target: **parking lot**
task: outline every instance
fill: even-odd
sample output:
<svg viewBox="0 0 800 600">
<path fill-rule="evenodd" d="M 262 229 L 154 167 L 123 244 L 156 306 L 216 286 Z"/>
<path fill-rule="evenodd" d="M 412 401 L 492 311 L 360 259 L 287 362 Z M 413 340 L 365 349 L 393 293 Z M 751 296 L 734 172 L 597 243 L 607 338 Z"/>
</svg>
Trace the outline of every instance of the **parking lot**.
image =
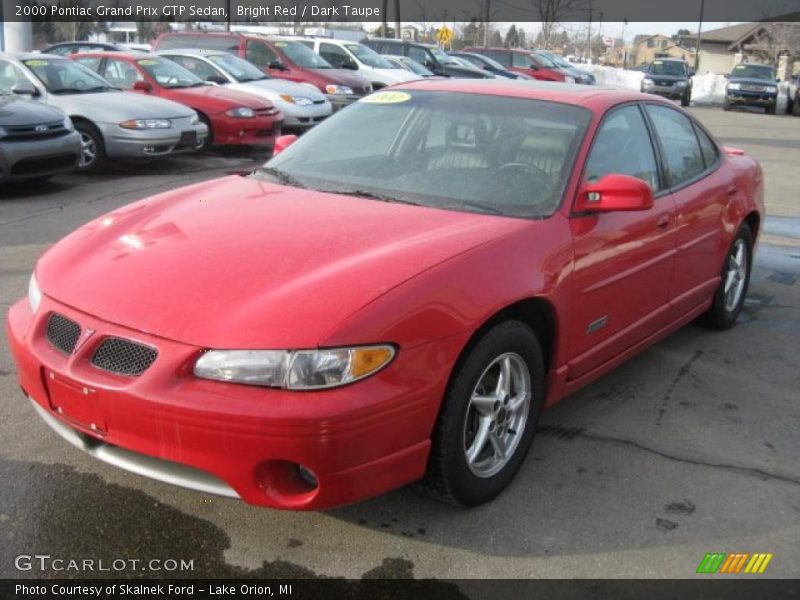
<svg viewBox="0 0 800 600">
<path fill-rule="evenodd" d="M 765 576 L 797 578 L 800 547 L 800 399 L 800 199 L 796 175 L 800 159 L 800 118 L 707 108 L 692 110 L 724 144 L 745 149 L 761 160 L 766 177 L 768 214 L 745 309 L 736 328 L 719 334 L 691 324 L 545 413 L 531 451 L 514 484 L 492 504 L 464 511 L 434 502 L 411 487 L 369 501 L 322 513 L 277 512 L 173 487 L 115 469 L 79 453 L 50 431 L 20 392 L 5 339 L 0 344 L 0 535 L 0 577 L 54 576 L 50 573 L 20 572 L 13 567 L 16 555 L 41 553 L 68 558 L 126 558 L 195 560 L 192 575 L 215 577 L 407 577 L 461 578 L 692 577 L 706 552 L 762 552 L 775 554 Z M 41 186 L 5 186 L 0 192 L 0 306 L 4 311 L 23 294 L 36 259 L 48 246 L 79 225 L 107 211 L 149 195 L 254 166 L 266 156 L 240 153 L 174 157 L 148 165 L 120 166 L 101 176 L 66 175 Z M 127 576 L 159 576 L 155 573 L 125 572 Z"/>
</svg>

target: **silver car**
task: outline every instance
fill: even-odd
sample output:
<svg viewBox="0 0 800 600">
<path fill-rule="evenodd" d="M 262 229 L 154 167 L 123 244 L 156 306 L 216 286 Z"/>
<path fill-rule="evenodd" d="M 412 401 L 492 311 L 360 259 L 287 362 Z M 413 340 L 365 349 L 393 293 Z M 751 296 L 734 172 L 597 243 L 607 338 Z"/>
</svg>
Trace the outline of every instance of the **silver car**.
<svg viewBox="0 0 800 600">
<path fill-rule="evenodd" d="M 176 62 L 204 80 L 262 97 L 268 100 L 284 114 L 283 129 L 306 129 L 322 121 L 332 113 L 332 105 L 314 85 L 297 83 L 282 79 L 270 77 L 251 63 L 235 55 L 221 51 L 197 49 L 168 49 L 156 53 Z"/>
<path fill-rule="evenodd" d="M 19 180 L 32 180 L 42 182 L 54 174 L 73 170 L 77 165 L 81 152 L 80 136 L 74 129 L 71 120 L 58 109 L 25 99 L 0 89 L 0 182 Z M 2 70 L 0 70 L 0 88 L 2 85 Z"/>
<path fill-rule="evenodd" d="M 108 158 L 126 159 L 152 157 L 197 150 L 203 143 L 209 131 L 192 109 L 171 101 L 120 91 L 91 70 L 71 60 L 54 55 L 23 53 L 14 55 L 0 54 L 0 84 L 3 88 L 59 108 L 70 117 L 81 137 L 82 152 L 78 167 L 79 171 L 96 171 L 102 168 Z"/>
</svg>

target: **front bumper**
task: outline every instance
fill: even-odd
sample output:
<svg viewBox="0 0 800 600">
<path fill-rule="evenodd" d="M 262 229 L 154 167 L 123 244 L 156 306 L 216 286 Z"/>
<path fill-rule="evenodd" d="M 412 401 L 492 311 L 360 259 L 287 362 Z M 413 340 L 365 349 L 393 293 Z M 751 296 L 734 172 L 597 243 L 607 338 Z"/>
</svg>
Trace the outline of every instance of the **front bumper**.
<svg viewBox="0 0 800 600">
<path fill-rule="evenodd" d="M 106 153 L 110 158 L 140 158 L 189 152 L 193 152 L 202 146 L 209 132 L 207 127 L 202 123 L 190 124 L 188 119 L 173 119 L 173 127 L 167 129 L 131 130 L 120 127 L 116 124 L 104 123 L 97 123 L 104 138 Z"/>
<path fill-rule="evenodd" d="M 265 146 L 272 146 L 276 138 L 281 135 L 282 118 L 280 114 L 273 116 L 257 116 L 253 118 L 234 118 L 223 114 L 212 120 L 213 136 L 214 143 L 220 145 Z"/>
<path fill-rule="evenodd" d="M 653 85 L 655 86 L 643 87 L 644 92 L 672 99 L 679 99 L 690 93 L 690 87 L 666 86 Z"/>
<path fill-rule="evenodd" d="M 354 95 L 334 94 L 324 94 L 330 103 L 334 113 L 357 101 L 363 96 Z"/>
<path fill-rule="evenodd" d="M 136 473 L 201 491 L 241 498 L 251 504 L 287 509 L 321 509 L 369 498 L 419 479 L 425 471 L 433 426 L 450 368 L 465 340 L 458 337 L 399 351 L 394 363 L 375 376 L 349 386 L 317 392 L 294 392 L 202 380 L 191 375 L 192 366 L 202 349 L 107 323 L 44 297 L 36 315 L 32 315 L 25 299 L 9 310 L 7 332 L 21 387 L 48 424 L 72 444 L 102 460 Z M 107 372 L 91 364 L 95 350 L 108 335 L 133 340 L 158 348 L 157 360 L 139 377 L 126 377 Z M 63 315 L 96 333 L 69 356 L 49 343 L 46 330 L 51 313 Z M 78 392 L 71 409 L 58 411 L 66 403 L 60 398 L 65 382 Z M 302 478 L 300 464 L 317 478 L 315 487 Z"/>
<path fill-rule="evenodd" d="M 742 91 L 727 91 L 725 98 L 726 102 L 731 105 L 741 105 L 765 107 L 770 107 L 777 104 L 777 93 L 756 92 Z"/>
<path fill-rule="evenodd" d="M 81 143 L 79 133 L 72 132 L 67 135 L 39 140 L 9 141 L 0 141 L 0 181 L 10 181 L 36 178 L 74 170 L 80 157 Z"/>
</svg>

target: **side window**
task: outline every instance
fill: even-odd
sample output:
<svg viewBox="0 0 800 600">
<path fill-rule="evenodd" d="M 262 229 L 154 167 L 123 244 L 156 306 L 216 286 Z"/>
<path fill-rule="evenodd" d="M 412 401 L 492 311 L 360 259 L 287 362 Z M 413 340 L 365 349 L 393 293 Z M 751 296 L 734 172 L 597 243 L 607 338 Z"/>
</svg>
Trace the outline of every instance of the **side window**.
<svg viewBox="0 0 800 600">
<path fill-rule="evenodd" d="M 529 68 L 534 67 L 533 62 L 528 56 L 522 54 L 516 53 L 512 53 L 512 66 L 519 68 Z"/>
<path fill-rule="evenodd" d="M 429 57 L 427 51 L 423 48 L 415 46 L 408 46 L 408 56 L 413 60 L 427 67 L 431 65 L 432 61 Z"/>
<path fill-rule="evenodd" d="M 382 45 L 383 49 L 378 52 L 385 54 L 400 55 L 404 55 L 404 50 L 402 44 L 394 42 L 384 42 Z"/>
<path fill-rule="evenodd" d="M 269 66 L 269 64 L 278 60 L 277 56 L 271 48 L 262 42 L 255 40 L 248 40 L 246 46 L 246 54 L 245 59 L 259 67 L 264 68 Z"/>
<path fill-rule="evenodd" d="M 695 125 L 695 131 L 698 138 L 705 163 L 707 169 L 716 163 L 718 159 L 718 150 L 715 144 L 701 128 Z"/>
<path fill-rule="evenodd" d="M 124 89 L 131 89 L 136 81 L 140 81 L 144 79 L 140 72 L 134 67 L 126 62 L 114 59 L 107 59 L 105 69 L 101 75 L 114 86 Z"/>
<path fill-rule="evenodd" d="M 703 155 L 692 125 L 689 118 L 675 110 L 664 106 L 647 105 L 646 109 L 652 121 L 654 130 L 660 141 L 671 186 L 678 185 L 701 173 L 705 168 Z"/>
<path fill-rule="evenodd" d="M 196 47 L 227 52 L 238 55 L 239 51 L 239 38 L 234 36 L 216 35 L 199 35 L 197 38 L 197 43 Z"/>
<path fill-rule="evenodd" d="M 647 182 L 655 192 L 659 189 L 657 165 L 650 136 L 638 106 L 633 105 L 616 109 L 605 117 L 595 138 L 586 167 L 586 175 L 589 182 L 594 182 L 608 174 L 622 174 L 634 176 Z"/>
<path fill-rule="evenodd" d="M 101 58 L 87 57 L 85 58 L 81 58 L 75 59 L 78 63 L 88 68 L 97 73 L 99 73 Z"/>
<path fill-rule="evenodd" d="M 343 49 L 335 44 L 325 43 L 321 43 L 320 46 L 319 54 L 335 68 L 340 68 L 344 65 L 353 62 L 348 53 Z"/>
<path fill-rule="evenodd" d="M 24 85 L 29 86 L 31 83 L 22 70 L 12 63 L 0 60 L 0 91 L 2 92 L 11 93 L 13 87 L 17 85 Z"/>
</svg>

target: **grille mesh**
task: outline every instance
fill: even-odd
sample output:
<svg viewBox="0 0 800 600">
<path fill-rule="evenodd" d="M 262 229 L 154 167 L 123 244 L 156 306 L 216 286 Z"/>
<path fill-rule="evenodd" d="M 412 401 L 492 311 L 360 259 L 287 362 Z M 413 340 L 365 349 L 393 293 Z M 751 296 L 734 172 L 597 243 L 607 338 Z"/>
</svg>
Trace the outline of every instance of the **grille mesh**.
<svg viewBox="0 0 800 600">
<path fill-rule="evenodd" d="M 79 324 L 57 313 L 52 313 L 48 319 L 47 330 L 47 338 L 54 347 L 68 354 L 72 353 L 76 345 L 81 333 L 81 328 Z"/>
<path fill-rule="evenodd" d="M 95 352 L 91 360 L 92 364 L 98 368 L 114 373 L 131 376 L 138 376 L 150 367 L 157 357 L 157 351 L 151 347 L 115 337 L 109 337 L 101 343 Z"/>
</svg>

